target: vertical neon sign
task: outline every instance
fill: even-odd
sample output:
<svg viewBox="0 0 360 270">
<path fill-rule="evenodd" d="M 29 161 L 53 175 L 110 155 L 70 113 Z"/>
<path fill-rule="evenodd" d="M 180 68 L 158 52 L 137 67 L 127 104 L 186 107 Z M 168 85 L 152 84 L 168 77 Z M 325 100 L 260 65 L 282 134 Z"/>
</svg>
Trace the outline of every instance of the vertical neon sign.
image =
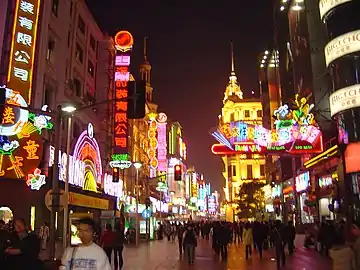
<svg viewBox="0 0 360 270">
<path fill-rule="evenodd" d="M 130 74 L 129 70 L 130 62 L 130 54 L 134 42 L 131 34 L 127 31 L 121 31 L 116 34 L 115 39 L 116 49 L 114 82 L 115 80 L 114 103 L 114 116 L 113 120 L 114 124 L 114 154 L 128 154 L 128 121 L 127 117 L 128 95 L 128 83 L 130 79 Z"/>
<path fill-rule="evenodd" d="M 7 80 L 7 87 L 14 90 L 14 95 L 20 94 L 27 103 L 30 104 L 31 100 L 33 76 L 33 72 L 38 24 L 38 20 L 40 7 L 40 0 L 17 0 L 16 4 L 13 28 L 12 37 L 12 41 L 10 53 L 10 57 Z M 14 105 L 18 105 L 15 101 Z"/>
<path fill-rule="evenodd" d="M 156 113 L 155 115 L 150 114 L 149 117 L 150 118 L 149 123 L 148 137 L 149 141 L 149 148 L 148 152 L 150 171 L 150 177 L 154 177 L 157 175 L 158 161 L 156 153 L 157 151 L 158 143 L 156 135 L 157 129 Z"/>
<path fill-rule="evenodd" d="M 167 121 L 167 117 L 165 113 L 159 113 L 158 117 L 157 132 L 158 148 L 157 146 L 158 157 L 157 155 L 158 163 L 158 170 L 163 172 L 166 171 L 167 167 L 167 150 L 166 133 Z"/>
</svg>

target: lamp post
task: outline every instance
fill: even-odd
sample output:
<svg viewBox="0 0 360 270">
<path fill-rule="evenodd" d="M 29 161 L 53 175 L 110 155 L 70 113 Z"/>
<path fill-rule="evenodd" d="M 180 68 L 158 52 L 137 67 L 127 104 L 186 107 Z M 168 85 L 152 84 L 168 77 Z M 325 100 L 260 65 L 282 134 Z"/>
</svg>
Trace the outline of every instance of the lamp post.
<svg viewBox="0 0 360 270">
<path fill-rule="evenodd" d="M 68 227 L 69 197 L 69 190 L 70 164 L 70 151 L 71 141 L 72 119 L 72 113 L 76 111 L 75 107 L 69 105 L 69 106 L 64 107 L 62 108 L 62 112 L 69 114 L 68 118 L 67 137 L 66 151 L 67 155 L 66 172 L 66 177 L 64 187 L 64 206 L 63 227 L 63 232 L 62 236 L 63 244 L 62 242 L 63 248 L 63 250 L 65 250 L 67 246 L 67 242 L 68 238 L 67 237 Z"/>
<path fill-rule="evenodd" d="M 136 206 L 136 221 L 135 219 L 136 227 L 136 246 L 138 246 L 139 242 L 139 228 L 140 230 L 139 221 L 138 211 L 139 203 L 139 170 L 142 166 L 143 165 L 139 162 L 134 162 L 133 165 L 136 170 Z"/>
<path fill-rule="evenodd" d="M 52 176 L 51 205 L 50 228 L 50 258 L 51 260 L 55 259 L 56 243 L 56 232 L 57 224 L 56 226 L 57 215 L 59 210 L 60 196 L 60 192 L 58 186 L 58 181 L 59 169 L 58 165 L 59 161 L 59 154 L 54 154 L 54 163 L 52 172 Z M 56 123 L 55 127 L 58 129 L 62 126 L 62 109 L 60 104 L 57 108 L 56 117 Z M 59 151 L 61 143 L 60 131 L 55 133 L 55 153 Z"/>
</svg>

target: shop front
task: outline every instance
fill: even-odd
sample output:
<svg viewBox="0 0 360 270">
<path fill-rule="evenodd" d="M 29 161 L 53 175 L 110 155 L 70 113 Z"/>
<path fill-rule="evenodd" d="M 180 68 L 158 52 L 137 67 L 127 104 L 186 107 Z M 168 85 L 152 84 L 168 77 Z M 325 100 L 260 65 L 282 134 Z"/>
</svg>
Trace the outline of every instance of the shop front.
<svg viewBox="0 0 360 270">
<path fill-rule="evenodd" d="M 319 214 L 320 220 L 328 219 L 329 220 L 334 220 L 335 216 L 334 212 L 338 211 L 338 203 L 339 185 L 339 181 L 338 172 L 334 171 L 334 172 L 322 175 L 318 177 L 318 196 Z"/>
<path fill-rule="evenodd" d="M 310 224 L 315 222 L 316 212 L 316 200 L 314 200 L 312 192 L 310 191 L 311 187 L 310 182 L 310 172 L 308 171 L 300 174 L 296 176 L 295 180 L 296 182 L 296 192 L 298 196 L 298 208 L 300 220 L 299 220 L 301 224 Z"/>
<path fill-rule="evenodd" d="M 290 178 L 282 183 L 282 198 L 281 202 L 282 204 L 282 208 L 283 222 L 286 223 L 289 221 L 294 221 L 296 216 L 296 200 L 294 188 L 294 183 L 292 178 Z"/>
</svg>

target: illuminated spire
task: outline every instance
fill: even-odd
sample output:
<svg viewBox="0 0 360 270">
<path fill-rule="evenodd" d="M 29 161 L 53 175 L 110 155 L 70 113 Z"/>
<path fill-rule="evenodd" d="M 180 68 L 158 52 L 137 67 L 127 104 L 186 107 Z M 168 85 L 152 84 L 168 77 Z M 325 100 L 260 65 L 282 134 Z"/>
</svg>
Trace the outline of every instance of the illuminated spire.
<svg viewBox="0 0 360 270">
<path fill-rule="evenodd" d="M 147 37 L 144 37 L 144 46 L 143 51 L 144 57 L 144 61 L 147 62 Z"/>
<path fill-rule="evenodd" d="M 227 99 L 231 96 L 236 95 L 238 98 L 243 99 L 243 93 L 237 81 L 237 78 L 235 73 L 234 54 L 233 44 L 231 41 L 230 45 L 231 55 L 231 73 L 229 79 L 229 83 L 228 83 L 226 88 L 224 100 L 223 102 L 225 103 Z"/>
</svg>

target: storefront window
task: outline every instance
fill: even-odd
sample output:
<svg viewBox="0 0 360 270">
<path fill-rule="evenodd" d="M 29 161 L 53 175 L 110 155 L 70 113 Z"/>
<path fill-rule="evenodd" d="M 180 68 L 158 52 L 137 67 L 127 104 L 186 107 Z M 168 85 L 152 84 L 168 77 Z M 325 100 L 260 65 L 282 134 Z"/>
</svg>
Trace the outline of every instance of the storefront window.
<svg viewBox="0 0 360 270">
<path fill-rule="evenodd" d="M 307 206 L 305 203 L 305 202 L 307 199 L 307 195 L 308 194 L 304 193 L 299 196 L 300 200 L 301 221 L 304 224 L 310 223 L 314 223 L 314 218 L 311 212 L 311 207 Z"/>
</svg>

